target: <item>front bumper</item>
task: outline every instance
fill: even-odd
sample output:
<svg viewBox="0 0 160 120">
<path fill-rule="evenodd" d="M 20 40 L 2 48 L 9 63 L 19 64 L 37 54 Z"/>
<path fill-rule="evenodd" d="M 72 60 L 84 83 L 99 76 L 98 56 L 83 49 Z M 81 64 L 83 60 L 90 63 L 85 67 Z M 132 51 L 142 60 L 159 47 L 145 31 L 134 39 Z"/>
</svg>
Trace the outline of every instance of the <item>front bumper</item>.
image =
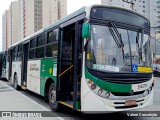
<svg viewBox="0 0 160 120">
<path fill-rule="evenodd" d="M 152 91 L 147 96 L 143 97 L 134 97 L 136 96 L 131 97 L 128 99 L 127 97 L 123 96 L 123 99 L 111 100 L 104 98 L 101 97 L 97 95 L 91 91 L 85 96 L 84 101 L 84 106 L 85 106 L 83 110 L 82 111 L 82 112 L 87 113 L 100 113 L 120 111 L 126 111 L 136 109 L 134 110 L 138 109 L 152 105 L 153 101 L 153 95 L 154 89 L 152 89 Z M 130 106 L 125 106 L 125 101 L 127 101 L 128 100 L 136 100 L 138 104 Z"/>
</svg>

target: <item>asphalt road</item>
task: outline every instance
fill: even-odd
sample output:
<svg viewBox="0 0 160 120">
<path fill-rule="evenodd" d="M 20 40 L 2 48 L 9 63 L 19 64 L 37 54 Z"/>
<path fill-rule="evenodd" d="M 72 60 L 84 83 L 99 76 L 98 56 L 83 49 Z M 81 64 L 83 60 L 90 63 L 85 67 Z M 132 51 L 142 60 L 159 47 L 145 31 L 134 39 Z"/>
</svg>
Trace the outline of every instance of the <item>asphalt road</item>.
<svg viewBox="0 0 160 120">
<path fill-rule="evenodd" d="M 127 113 L 129 112 L 119 112 L 104 114 L 96 114 L 86 115 L 76 111 L 72 111 L 71 109 L 64 106 L 62 111 L 54 114 L 56 114 L 56 116 L 59 116 L 66 120 L 103 120 L 101 119 L 108 120 L 159 120 L 160 118 L 160 117 L 130 117 L 126 115 L 128 115 Z M 152 106 L 145 108 L 137 110 L 135 111 L 139 111 L 138 113 L 142 111 L 159 111 L 159 115 L 160 113 L 160 78 L 153 78 L 155 79 L 154 102 Z M 19 92 L 26 96 L 27 97 L 38 103 L 47 109 L 51 111 L 51 110 L 48 104 L 44 101 L 43 97 L 40 96 L 34 93 L 33 92 L 20 90 Z M 13 84 L 11 82 L 3 81 L 2 82 L 4 83 L 12 87 L 13 87 Z"/>
</svg>

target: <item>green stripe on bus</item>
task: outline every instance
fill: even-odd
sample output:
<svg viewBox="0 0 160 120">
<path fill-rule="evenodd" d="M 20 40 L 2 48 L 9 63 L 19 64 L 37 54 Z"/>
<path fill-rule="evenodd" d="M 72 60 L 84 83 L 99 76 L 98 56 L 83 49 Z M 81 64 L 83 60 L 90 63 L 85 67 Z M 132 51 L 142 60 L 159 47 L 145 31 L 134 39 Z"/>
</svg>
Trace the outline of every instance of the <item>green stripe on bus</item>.
<svg viewBox="0 0 160 120">
<path fill-rule="evenodd" d="M 53 79 L 55 83 L 57 78 L 56 76 L 53 76 L 54 74 L 53 75 L 54 69 L 55 68 L 57 67 L 57 59 L 50 58 L 46 58 L 46 59 L 41 60 L 41 67 L 40 78 L 41 76 L 40 83 L 40 93 L 43 97 L 44 96 L 45 86 L 47 79 L 51 78 L 52 79 Z"/>
<path fill-rule="evenodd" d="M 131 88 L 132 85 L 130 84 L 118 84 L 114 83 L 106 82 L 91 75 L 85 67 L 85 75 L 86 79 L 90 79 L 91 80 L 97 85 L 101 88 L 107 91 L 112 92 L 130 92 Z"/>
</svg>

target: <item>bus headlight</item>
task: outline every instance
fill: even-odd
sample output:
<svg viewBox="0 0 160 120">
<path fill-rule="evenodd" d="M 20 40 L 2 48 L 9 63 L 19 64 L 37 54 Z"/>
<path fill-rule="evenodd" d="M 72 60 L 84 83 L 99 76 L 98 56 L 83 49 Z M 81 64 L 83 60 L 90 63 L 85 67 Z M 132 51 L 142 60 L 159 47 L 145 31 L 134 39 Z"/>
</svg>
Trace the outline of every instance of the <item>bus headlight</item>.
<svg viewBox="0 0 160 120">
<path fill-rule="evenodd" d="M 105 94 L 105 97 L 108 98 L 109 98 L 110 94 L 111 93 L 107 91 Z"/>
<path fill-rule="evenodd" d="M 91 84 L 91 89 L 94 90 L 96 89 L 96 85 L 94 84 L 95 83 Z"/>
<path fill-rule="evenodd" d="M 101 88 L 97 85 L 91 80 L 87 80 L 88 85 L 91 90 L 97 95 L 104 98 L 111 98 L 112 96 L 113 95 L 109 92 Z"/>
<path fill-rule="evenodd" d="M 101 89 L 99 89 L 98 92 L 98 94 L 102 94 L 103 90 Z"/>
</svg>

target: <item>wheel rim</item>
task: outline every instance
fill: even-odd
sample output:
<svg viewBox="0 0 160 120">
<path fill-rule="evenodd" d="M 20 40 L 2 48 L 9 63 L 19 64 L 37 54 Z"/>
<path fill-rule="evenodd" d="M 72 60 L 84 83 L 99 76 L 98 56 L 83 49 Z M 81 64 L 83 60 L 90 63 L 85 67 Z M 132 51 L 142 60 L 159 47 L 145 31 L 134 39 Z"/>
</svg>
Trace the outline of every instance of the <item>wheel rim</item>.
<svg viewBox="0 0 160 120">
<path fill-rule="evenodd" d="M 56 104 L 56 92 L 53 88 L 50 92 L 49 98 L 51 103 L 54 104 Z"/>
</svg>

